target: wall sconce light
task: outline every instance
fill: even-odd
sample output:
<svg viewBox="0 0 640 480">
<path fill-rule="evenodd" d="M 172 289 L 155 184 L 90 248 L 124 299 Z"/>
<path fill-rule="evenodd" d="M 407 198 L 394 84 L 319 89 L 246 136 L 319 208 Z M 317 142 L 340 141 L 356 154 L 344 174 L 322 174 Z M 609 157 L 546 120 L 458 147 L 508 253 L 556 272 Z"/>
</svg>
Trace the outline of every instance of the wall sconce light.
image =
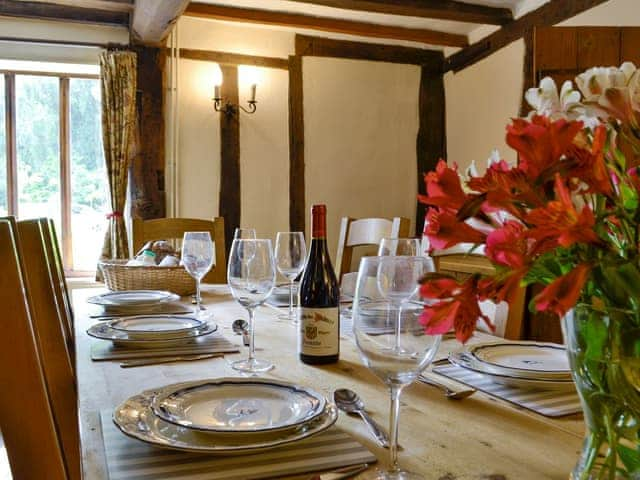
<svg viewBox="0 0 640 480">
<path fill-rule="evenodd" d="M 213 99 L 215 112 L 222 112 L 228 115 L 235 115 L 240 110 L 241 110 L 248 114 L 256 113 L 257 105 L 256 97 L 257 85 L 257 78 L 252 75 L 250 87 L 250 97 L 248 101 L 248 108 L 246 108 L 240 104 L 236 105 L 222 98 L 220 87 L 222 83 L 222 72 L 219 66 L 217 64 L 214 73 L 214 95 Z"/>
</svg>

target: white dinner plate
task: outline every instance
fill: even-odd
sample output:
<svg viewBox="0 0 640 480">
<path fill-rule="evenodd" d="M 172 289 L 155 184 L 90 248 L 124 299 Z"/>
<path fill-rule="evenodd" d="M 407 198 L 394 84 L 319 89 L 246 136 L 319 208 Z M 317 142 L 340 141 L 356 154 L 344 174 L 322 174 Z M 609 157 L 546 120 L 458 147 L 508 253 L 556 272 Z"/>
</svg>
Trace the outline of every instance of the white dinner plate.
<svg viewBox="0 0 640 480">
<path fill-rule="evenodd" d="M 559 344 L 535 342 L 492 342 L 469 346 L 468 353 L 473 358 L 477 368 L 492 373 L 529 378 L 558 379 L 571 379 L 571 372 L 565 347 Z"/>
<path fill-rule="evenodd" d="M 143 307 L 154 306 L 163 303 L 177 301 L 180 297 L 173 293 L 167 291 L 151 290 L 128 290 L 126 291 L 113 291 L 90 297 L 86 302 L 109 307 Z"/>
<path fill-rule="evenodd" d="M 313 390 L 288 383 L 269 379 L 251 379 L 231 377 L 194 382 L 186 386 L 180 386 L 174 389 L 165 388 L 152 402 L 152 409 L 157 416 L 168 422 L 184 427 L 207 432 L 227 433 L 275 432 L 295 428 L 314 419 L 323 412 L 326 402 L 325 398 Z"/>
<path fill-rule="evenodd" d="M 214 333 L 218 328 L 215 323 L 208 323 L 202 328 L 197 329 L 188 335 L 182 334 L 175 337 L 166 337 L 151 339 L 142 339 L 138 337 L 131 336 L 126 332 L 111 328 L 108 323 L 102 323 L 91 326 L 87 331 L 87 334 L 95 338 L 112 341 L 115 346 L 139 348 L 163 348 L 186 344 L 193 342 L 199 337 Z"/>
<path fill-rule="evenodd" d="M 145 339 L 153 339 L 192 336 L 200 329 L 205 328 L 205 322 L 189 316 L 163 315 L 137 315 L 139 316 L 124 317 L 107 322 L 108 326 L 115 330 L 127 333 L 130 338 Z"/>
<path fill-rule="evenodd" d="M 116 426 L 126 435 L 157 447 L 192 452 L 223 455 L 232 455 L 249 454 L 267 450 L 304 439 L 325 431 L 335 423 L 338 417 L 336 406 L 327 402 L 321 415 L 294 430 L 264 433 L 238 434 L 233 435 L 213 433 L 205 433 L 166 422 L 154 414 L 150 404 L 154 396 L 161 393 L 162 389 L 146 391 L 130 398 L 115 409 L 113 419 Z"/>
<path fill-rule="evenodd" d="M 572 379 L 555 379 L 527 378 L 488 372 L 477 368 L 477 364 L 468 354 L 462 353 L 451 353 L 448 360 L 455 365 L 485 376 L 487 378 L 496 383 L 513 387 L 529 389 L 539 389 L 551 391 L 575 391 L 575 386 Z"/>
</svg>

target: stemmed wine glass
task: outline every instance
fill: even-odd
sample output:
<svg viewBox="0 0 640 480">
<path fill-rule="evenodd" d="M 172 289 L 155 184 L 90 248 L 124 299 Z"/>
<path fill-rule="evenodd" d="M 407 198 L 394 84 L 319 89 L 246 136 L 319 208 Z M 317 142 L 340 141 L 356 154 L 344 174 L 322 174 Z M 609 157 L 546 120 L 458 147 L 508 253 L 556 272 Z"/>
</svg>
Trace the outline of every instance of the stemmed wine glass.
<svg viewBox="0 0 640 480">
<path fill-rule="evenodd" d="M 236 228 L 234 232 L 234 239 L 256 239 L 256 233 L 255 229 L 251 228 Z"/>
<path fill-rule="evenodd" d="M 354 332 L 357 346 L 364 364 L 376 374 L 389 388 L 391 398 L 390 419 L 390 433 L 391 441 L 389 466 L 387 471 L 377 471 L 367 478 L 379 480 L 411 480 L 423 478 L 418 475 L 401 470 L 398 463 L 397 454 L 400 396 L 404 387 L 410 384 L 428 367 L 437 351 L 441 337 L 426 334 L 420 322 L 420 312 L 406 311 L 398 317 L 381 314 L 379 301 L 371 302 L 369 291 L 373 285 L 377 285 L 381 297 L 395 309 L 398 308 L 397 298 L 408 298 L 418 290 L 420 277 L 433 269 L 427 258 L 419 256 L 389 256 L 385 257 L 362 257 L 359 269 L 353 306 Z"/>
<path fill-rule="evenodd" d="M 186 270 L 196 281 L 196 316 L 200 316 L 201 312 L 201 301 L 200 288 L 202 279 L 213 266 L 214 258 L 214 246 L 209 232 L 185 232 L 183 237 L 182 248 L 182 262 Z"/>
<path fill-rule="evenodd" d="M 300 273 L 304 269 L 306 257 L 306 246 L 303 232 L 277 232 L 275 253 L 277 269 L 289 282 L 289 307 L 287 319 L 294 323 L 298 323 L 293 311 L 293 294 L 294 280 Z"/>
<path fill-rule="evenodd" d="M 420 248 L 421 240 L 414 238 L 383 238 L 380 242 L 378 252 L 378 256 L 421 256 Z"/>
<path fill-rule="evenodd" d="M 276 272 L 271 240 L 265 239 L 236 239 L 232 242 L 228 266 L 228 283 L 233 296 L 239 304 L 246 308 L 249 314 L 250 345 L 248 359 L 232 363 L 232 368 L 242 372 L 254 374 L 268 371 L 274 367 L 272 363 L 262 360 L 256 359 L 254 353 L 254 310 L 268 298 L 274 288 Z"/>
</svg>

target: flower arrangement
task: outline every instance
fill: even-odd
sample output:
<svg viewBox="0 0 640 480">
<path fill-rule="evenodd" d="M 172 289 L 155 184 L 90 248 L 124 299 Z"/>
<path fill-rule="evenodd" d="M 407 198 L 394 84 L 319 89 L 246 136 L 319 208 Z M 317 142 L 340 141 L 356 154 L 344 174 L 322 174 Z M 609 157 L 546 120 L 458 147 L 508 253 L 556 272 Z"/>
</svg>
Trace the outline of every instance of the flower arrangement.
<svg viewBox="0 0 640 480">
<path fill-rule="evenodd" d="M 436 170 L 425 175 L 426 194 L 418 199 L 428 207 L 424 233 L 433 249 L 445 249 L 463 242 L 481 246 L 495 268 L 494 275 L 473 275 L 463 281 L 438 273 L 430 274 L 422 280 L 421 296 L 428 300 L 421 318 L 427 334 L 442 334 L 453 328 L 460 343 L 469 340 L 479 319 L 492 326 L 477 304 L 481 301 L 510 302 L 518 288 L 536 283 L 545 286 L 529 303 L 530 310 L 551 313 L 563 318 L 564 333 L 573 374 L 581 398 L 588 430 L 582 454 L 571 479 L 640 478 L 640 179 L 640 69 L 627 62 L 619 68 L 593 68 L 575 78 L 579 91 L 566 81 L 559 93 L 553 80 L 545 77 L 538 88 L 530 89 L 525 97 L 534 110 L 525 118 L 516 118 L 507 126 L 506 143 L 518 153 L 518 164 L 513 166 L 502 160 L 492 162 L 483 175 L 471 175 L 464 186 L 455 167 L 439 161 Z"/>
<path fill-rule="evenodd" d="M 471 176 L 464 187 L 456 168 L 440 160 L 436 170 L 425 175 L 427 195 L 418 197 L 428 207 L 425 232 L 433 249 L 445 249 L 460 243 L 482 244 L 496 271 L 494 276 L 473 276 L 462 283 L 443 275 L 432 275 L 423 280 L 421 295 L 434 301 L 424 309 L 423 320 L 428 333 L 443 333 L 454 327 L 460 342 L 467 342 L 479 318 L 490 324 L 477 305 L 482 300 L 509 301 L 517 287 L 537 283 L 547 286 L 532 301 L 530 308 L 562 316 L 579 301 L 590 303 L 595 299 L 607 306 L 640 312 L 639 219 L 640 178 L 635 156 L 625 155 L 621 148 L 624 143 L 640 153 L 640 70 L 628 63 L 619 68 L 591 69 L 576 78 L 583 97 L 566 81 L 559 96 L 554 81 L 546 77 L 538 88 L 530 89 L 525 97 L 535 110 L 526 119 L 516 118 L 507 127 L 506 142 L 518 153 L 519 165 L 511 166 L 503 160 L 492 163 L 482 176 Z"/>
</svg>

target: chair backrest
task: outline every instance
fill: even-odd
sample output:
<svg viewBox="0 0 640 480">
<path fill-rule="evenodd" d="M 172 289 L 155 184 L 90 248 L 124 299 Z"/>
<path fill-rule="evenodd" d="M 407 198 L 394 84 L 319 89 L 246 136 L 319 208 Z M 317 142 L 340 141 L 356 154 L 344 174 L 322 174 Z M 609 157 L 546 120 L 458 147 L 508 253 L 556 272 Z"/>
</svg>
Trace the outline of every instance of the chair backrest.
<svg viewBox="0 0 640 480">
<path fill-rule="evenodd" d="M 73 311 L 69 292 L 64 273 L 64 270 L 54 223 L 52 219 L 40 219 L 39 222 L 42 229 L 46 253 L 50 261 L 49 263 L 53 284 L 55 296 L 60 310 L 65 315 L 65 328 L 67 335 L 71 342 L 70 346 L 73 354 L 74 348 L 74 326 Z"/>
<path fill-rule="evenodd" d="M 0 427 L 13 475 L 17 479 L 62 479 L 73 478 L 68 475 L 61 442 L 59 438 L 47 382 L 45 376 L 39 342 L 32 321 L 26 293 L 28 287 L 22 274 L 21 258 L 18 252 L 17 235 L 14 220 L 10 218 L 0 218 L 0 261 L 3 267 L 0 277 L 0 300 L 9 317 L 3 324 L 5 342 L 0 351 L 0 384 L 3 390 L 0 396 Z"/>
<path fill-rule="evenodd" d="M 45 229 L 48 223 L 47 219 L 22 220 L 17 223 L 18 235 L 18 252 L 22 260 L 23 274 L 27 288 L 26 292 L 33 326 L 38 344 L 41 362 L 54 415 L 54 419 L 63 449 L 65 461 L 69 478 L 80 478 L 80 450 L 77 389 L 72 346 L 72 340 L 67 333 L 67 318 L 62 306 L 57 300 L 54 287 L 53 260 L 49 255 L 45 243 Z"/>
<path fill-rule="evenodd" d="M 341 218 L 340 231 L 336 259 L 337 275 L 340 282 L 345 274 L 352 271 L 351 269 L 354 247 L 369 245 L 378 245 L 383 238 L 400 238 L 409 236 L 410 220 L 402 217 L 394 217 L 393 219 L 377 218 L 354 219 L 347 217 Z"/>
<path fill-rule="evenodd" d="M 496 304 L 490 301 L 481 302 L 480 306 L 483 313 L 491 318 L 496 327 L 495 334 L 502 337 L 513 340 L 520 340 L 524 333 L 525 298 L 526 288 L 519 288 L 517 294 L 512 300 L 511 305 L 504 302 Z M 449 274 L 461 280 L 475 273 L 490 275 L 495 274 L 495 269 L 486 256 L 475 254 L 452 254 L 440 255 L 436 252 L 431 252 L 436 271 Z M 484 324 L 479 321 L 478 328 L 483 328 Z"/>
<path fill-rule="evenodd" d="M 215 247 L 215 265 L 202 280 L 207 283 L 227 283 L 226 273 L 227 271 L 225 245 L 224 220 L 221 216 L 211 220 L 180 218 L 166 218 L 147 220 L 133 219 L 133 251 L 138 252 L 146 242 L 153 240 L 161 240 L 182 239 L 185 232 L 192 231 L 209 231 Z"/>
</svg>

